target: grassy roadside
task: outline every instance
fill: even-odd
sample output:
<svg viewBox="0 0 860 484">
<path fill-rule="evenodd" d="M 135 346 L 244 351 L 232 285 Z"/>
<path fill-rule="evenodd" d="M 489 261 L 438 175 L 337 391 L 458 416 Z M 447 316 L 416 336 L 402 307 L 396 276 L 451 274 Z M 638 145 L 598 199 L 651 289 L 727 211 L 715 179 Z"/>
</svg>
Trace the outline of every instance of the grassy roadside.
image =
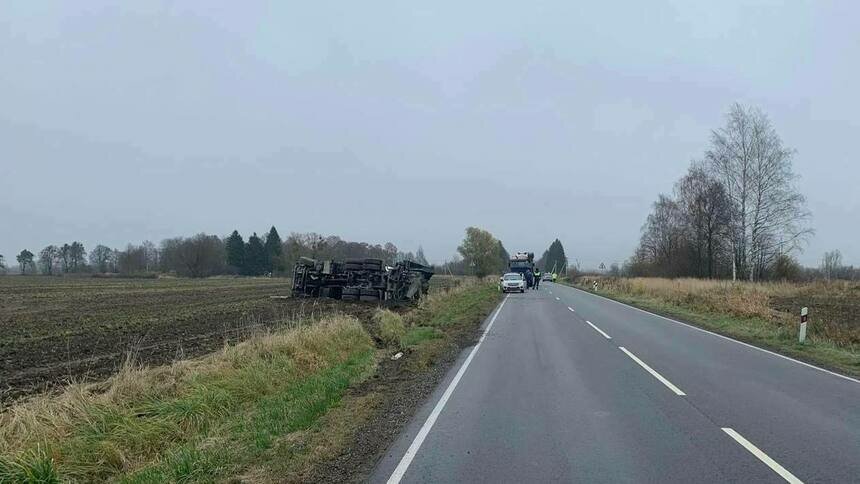
<svg viewBox="0 0 860 484">
<path fill-rule="evenodd" d="M 318 426 L 295 440 L 293 450 L 314 449 L 305 459 L 277 463 L 265 474 L 285 476 L 282 480 L 292 482 L 362 482 L 373 469 L 376 460 L 411 417 L 416 409 L 437 385 L 462 348 L 474 343 L 481 323 L 501 299 L 495 284 L 471 281 L 462 285 L 433 292 L 416 307 L 405 313 L 397 313 L 387 310 L 377 310 L 367 328 L 378 344 L 379 364 L 373 377 L 350 389 L 338 407 L 322 418 Z"/>
<path fill-rule="evenodd" d="M 59 395 L 38 397 L 8 408 L 0 416 L 0 482 L 199 482 L 226 481 L 276 482 L 305 480 L 328 461 L 343 453 L 391 395 L 378 391 L 351 392 L 376 377 L 381 368 L 396 365 L 398 374 L 419 376 L 451 344 L 458 333 L 476 326 L 500 299 L 492 284 L 475 283 L 433 294 L 415 308 L 403 314 L 385 310 L 376 311 L 372 321 L 360 321 L 350 316 L 334 315 L 315 324 L 258 336 L 205 357 L 152 368 L 129 367 L 103 383 L 71 386 Z M 395 362 L 388 357 L 400 351 L 406 356 Z"/>
<path fill-rule="evenodd" d="M 375 366 L 373 342 L 356 319 L 336 316 L 309 326 L 257 337 L 205 357 L 153 368 L 127 368 L 103 384 L 71 386 L 58 396 L 39 397 L 8 409 L 0 418 L 0 482 L 114 481 L 131 482 L 209 481 L 240 473 L 252 463 L 274 457 L 281 439 L 293 431 L 308 428 L 337 401 L 346 387 L 370 374 Z"/>
<path fill-rule="evenodd" d="M 432 295 L 421 302 L 417 308 L 403 316 L 406 331 L 399 345 L 410 353 L 408 370 L 419 371 L 431 365 L 445 349 L 456 343 L 456 339 L 464 333 L 471 334 L 501 300 L 501 296 L 495 283 L 477 283 L 463 289 Z"/>
<path fill-rule="evenodd" d="M 799 344 L 797 337 L 797 324 L 783 315 L 768 308 L 753 299 L 763 296 L 757 293 L 754 297 L 732 288 L 741 300 L 734 304 L 724 299 L 716 301 L 718 291 L 712 291 L 708 297 L 711 301 L 707 305 L 699 298 L 686 294 L 679 298 L 656 290 L 648 291 L 639 290 L 636 285 L 601 279 L 596 294 L 662 315 L 669 316 L 705 329 L 795 358 L 825 367 L 852 376 L 860 376 L 860 345 L 843 339 L 838 340 L 817 328 L 813 329 L 805 344 Z M 588 284 L 583 280 L 578 283 L 563 283 L 591 292 L 595 292 L 591 286 L 592 277 Z M 716 310 L 735 306 L 735 311 Z"/>
</svg>

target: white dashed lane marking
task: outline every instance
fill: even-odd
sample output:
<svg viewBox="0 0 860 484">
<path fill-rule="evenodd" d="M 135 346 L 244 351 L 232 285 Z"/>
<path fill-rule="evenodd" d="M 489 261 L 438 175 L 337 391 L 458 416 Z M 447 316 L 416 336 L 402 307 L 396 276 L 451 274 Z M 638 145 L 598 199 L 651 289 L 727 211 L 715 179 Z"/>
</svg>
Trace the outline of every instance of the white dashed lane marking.
<svg viewBox="0 0 860 484">
<path fill-rule="evenodd" d="M 653 376 L 675 393 L 680 396 L 687 395 L 668 380 L 661 375 L 625 348 L 623 347 L 618 347 L 622 351 Z"/>
<path fill-rule="evenodd" d="M 585 320 L 587 321 L 585 322 L 602 335 L 607 339 L 611 340 L 612 339 L 610 336 L 595 325 L 589 321 Z"/>
<path fill-rule="evenodd" d="M 723 431 L 730 436 L 742 446 L 778 474 L 789 483 L 796 484 L 803 484 L 803 482 L 746 439 L 734 430 L 730 428 L 722 428 Z"/>
</svg>

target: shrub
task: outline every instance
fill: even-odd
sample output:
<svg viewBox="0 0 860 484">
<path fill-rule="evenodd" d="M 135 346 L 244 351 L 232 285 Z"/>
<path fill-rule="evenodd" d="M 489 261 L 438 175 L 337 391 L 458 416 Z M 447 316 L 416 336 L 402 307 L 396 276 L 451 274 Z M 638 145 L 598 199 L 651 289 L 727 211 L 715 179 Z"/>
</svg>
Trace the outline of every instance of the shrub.
<svg viewBox="0 0 860 484">
<path fill-rule="evenodd" d="M 402 340 L 406 333 L 406 327 L 402 317 L 398 314 L 386 309 L 377 309 L 373 316 L 374 325 L 378 336 L 386 345 L 398 347 L 402 346 Z"/>
</svg>

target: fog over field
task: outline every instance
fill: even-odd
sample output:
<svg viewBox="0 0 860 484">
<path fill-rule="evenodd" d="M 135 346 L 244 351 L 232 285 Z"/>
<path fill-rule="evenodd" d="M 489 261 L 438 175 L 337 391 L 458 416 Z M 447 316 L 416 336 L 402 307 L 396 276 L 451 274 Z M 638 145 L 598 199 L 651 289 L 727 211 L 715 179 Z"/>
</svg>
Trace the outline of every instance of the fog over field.
<svg viewBox="0 0 860 484">
<path fill-rule="evenodd" d="M 754 106 L 767 113 L 785 144 L 797 149 L 793 168 L 800 176 L 816 232 L 799 261 L 816 266 L 825 250 L 840 249 L 846 264 L 860 265 L 860 170 L 854 145 L 860 125 L 860 29 L 860 5 L 850 2 L 722 2 L 714 10 L 680 1 L 575 4 L 561 1 L 505 7 L 497 2 L 434 2 L 430 5 L 327 2 L 85 2 L 16 2 L 4 2 L 0 17 L 0 248 L 10 266 L 23 248 L 36 252 L 46 245 L 81 240 L 88 250 L 99 243 L 112 246 L 202 232 L 226 235 L 235 228 L 247 235 L 276 225 L 281 233 L 313 231 L 371 242 L 392 242 L 405 251 L 422 245 L 431 262 L 452 257 L 467 225 L 483 226 L 510 249 L 542 252 L 556 236 L 563 241 L 568 255 L 588 268 L 629 258 L 653 201 L 683 175 L 691 159 L 700 159 L 733 102 Z"/>
</svg>

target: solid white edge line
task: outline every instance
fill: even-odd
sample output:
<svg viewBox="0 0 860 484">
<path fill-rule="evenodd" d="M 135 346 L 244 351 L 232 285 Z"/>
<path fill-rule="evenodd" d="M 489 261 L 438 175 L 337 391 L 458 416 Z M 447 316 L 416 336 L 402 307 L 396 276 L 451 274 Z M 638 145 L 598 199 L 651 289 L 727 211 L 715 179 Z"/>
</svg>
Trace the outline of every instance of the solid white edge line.
<svg viewBox="0 0 860 484">
<path fill-rule="evenodd" d="M 625 348 L 623 347 L 618 347 L 620 349 L 638 364 L 666 386 L 675 393 L 680 396 L 684 396 L 686 394 L 657 372 Z"/>
<path fill-rule="evenodd" d="M 757 458 L 764 463 L 788 482 L 795 484 L 803 484 L 803 482 L 782 466 L 734 430 L 730 428 L 722 428 L 723 431 L 730 436 L 742 446 Z"/>
<path fill-rule="evenodd" d="M 602 335 L 607 339 L 611 340 L 612 339 L 610 336 L 588 320 L 585 322 Z"/>
<path fill-rule="evenodd" d="M 402 479 L 420 448 L 452 394 L 494 323 L 508 299 L 507 295 L 501 303 L 476 344 L 439 400 L 428 417 L 397 466 L 387 481 L 388 484 L 397 484 Z"/>
<path fill-rule="evenodd" d="M 607 297 L 570 286 L 566 286 L 587 294 L 601 298 L 613 303 L 638 311 L 663 319 L 667 321 L 687 327 L 691 329 L 715 336 L 771 355 L 835 376 L 856 383 L 860 383 L 860 380 L 808 363 L 793 358 L 723 335 L 686 323 L 679 321 L 627 304 L 612 299 Z"/>
</svg>

